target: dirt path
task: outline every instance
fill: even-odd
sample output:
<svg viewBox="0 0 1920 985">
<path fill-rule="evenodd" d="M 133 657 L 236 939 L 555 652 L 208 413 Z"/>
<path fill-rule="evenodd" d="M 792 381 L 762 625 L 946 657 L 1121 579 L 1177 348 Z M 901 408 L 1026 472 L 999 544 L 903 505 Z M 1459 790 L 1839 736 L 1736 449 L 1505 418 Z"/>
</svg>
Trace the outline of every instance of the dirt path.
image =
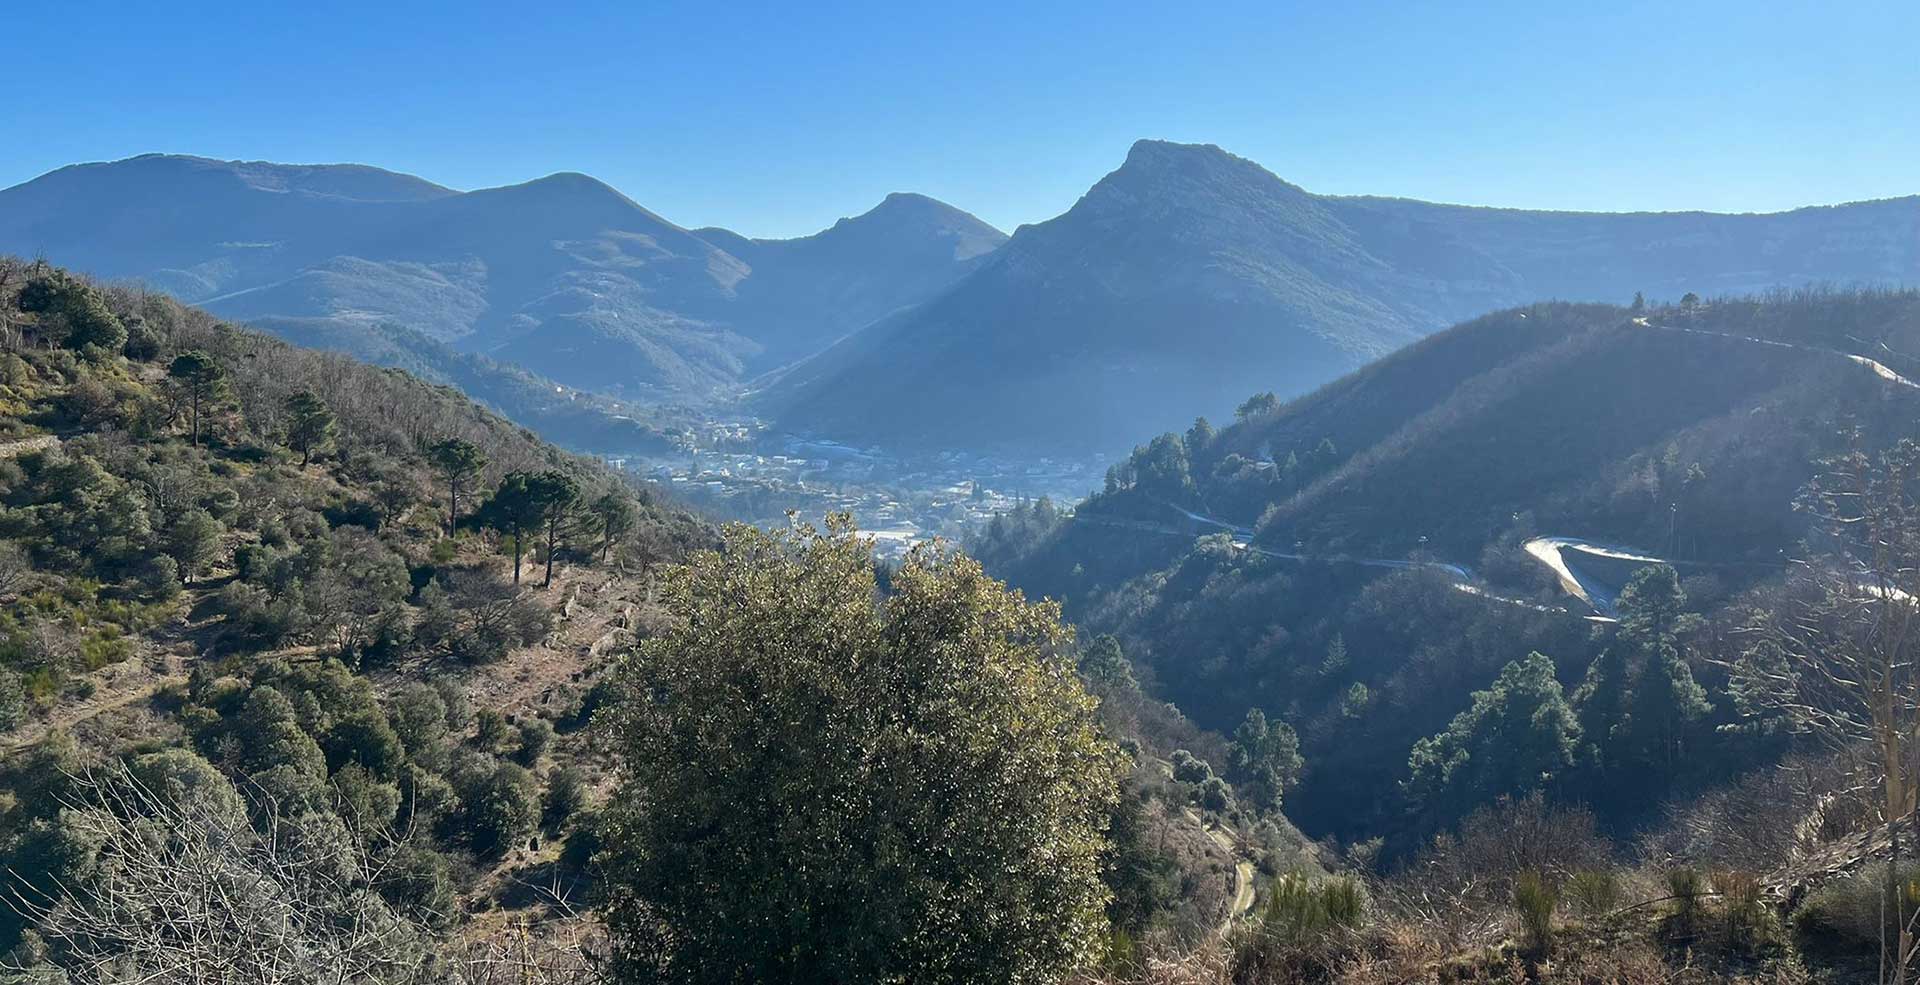
<svg viewBox="0 0 1920 985">
<path fill-rule="evenodd" d="M 161 676 L 132 691 L 98 698 L 62 708 L 60 712 L 48 718 L 30 721 L 14 736 L 0 739 L 0 754 L 10 755 L 24 751 L 38 744 L 56 731 L 68 731 L 86 722 L 143 701 L 150 700 L 169 686 L 186 683 L 185 676 Z"/>
<path fill-rule="evenodd" d="M 1218 932 L 1222 937 L 1231 929 L 1233 922 L 1251 910 L 1256 898 L 1256 872 L 1254 864 L 1242 856 L 1232 836 L 1215 824 L 1205 820 L 1190 808 L 1182 808 L 1186 817 L 1201 828 L 1208 837 L 1234 861 L 1234 890 Z"/>
</svg>

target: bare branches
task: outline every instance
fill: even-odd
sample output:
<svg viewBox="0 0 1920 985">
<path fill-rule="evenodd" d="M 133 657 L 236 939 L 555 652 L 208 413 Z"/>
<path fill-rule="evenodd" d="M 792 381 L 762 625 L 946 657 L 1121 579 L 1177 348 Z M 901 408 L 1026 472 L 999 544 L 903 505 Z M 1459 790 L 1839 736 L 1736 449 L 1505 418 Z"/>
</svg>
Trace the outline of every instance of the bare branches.
<svg viewBox="0 0 1920 985">
<path fill-rule="evenodd" d="M 60 814 L 69 838 L 92 849 L 85 876 L 58 884 L 47 894 L 16 891 L 12 903 L 47 941 L 48 959 L 76 985 L 92 983 L 247 983 L 253 985 L 381 985 L 445 980 L 436 971 L 429 943 L 417 925 L 393 912 L 375 892 L 377 869 L 337 822 L 329 829 L 318 814 L 288 817 L 271 808 L 255 823 L 235 802 L 175 783 L 157 791 L 126 765 L 116 765 L 75 777 L 76 795 Z"/>
</svg>

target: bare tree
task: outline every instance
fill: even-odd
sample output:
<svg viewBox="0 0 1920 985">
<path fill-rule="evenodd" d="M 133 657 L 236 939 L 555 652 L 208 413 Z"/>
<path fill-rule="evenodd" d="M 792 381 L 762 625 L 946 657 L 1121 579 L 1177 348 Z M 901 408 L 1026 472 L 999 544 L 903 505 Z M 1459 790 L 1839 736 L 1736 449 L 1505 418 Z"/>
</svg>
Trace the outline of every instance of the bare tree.
<svg viewBox="0 0 1920 985">
<path fill-rule="evenodd" d="M 1904 983 L 1920 951 L 1914 928 L 1920 914 L 1910 914 L 1895 887 L 1900 822 L 1914 813 L 1920 782 L 1915 753 L 1920 750 L 1920 496 L 1920 445 L 1907 440 L 1874 457 L 1857 448 L 1829 462 L 1802 495 L 1798 506 L 1816 516 L 1819 555 L 1797 565 L 1774 605 L 1757 608 L 1745 630 L 1748 644 L 1728 666 L 1731 688 L 1746 712 L 1770 717 L 1849 756 L 1863 751 L 1862 780 L 1879 786 L 1879 818 L 1889 825 L 1892 850 L 1888 868 L 1889 896 L 1898 938 L 1885 943 L 1883 980 Z"/>
<path fill-rule="evenodd" d="M 97 846 L 89 877 L 58 885 L 48 894 L 16 890 L 12 902 L 46 941 L 49 961 L 74 985 L 130 985 L 148 982 L 266 985 L 398 985 L 447 980 L 443 969 L 435 969 L 430 939 L 420 926 L 389 908 L 374 889 L 381 872 L 354 838 L 317 837 L 270 805 L 257 822 L 221 798 L 152 790 L 125 764 L 80 774 L 60 820 L 77 842 Z"/>
</svg>

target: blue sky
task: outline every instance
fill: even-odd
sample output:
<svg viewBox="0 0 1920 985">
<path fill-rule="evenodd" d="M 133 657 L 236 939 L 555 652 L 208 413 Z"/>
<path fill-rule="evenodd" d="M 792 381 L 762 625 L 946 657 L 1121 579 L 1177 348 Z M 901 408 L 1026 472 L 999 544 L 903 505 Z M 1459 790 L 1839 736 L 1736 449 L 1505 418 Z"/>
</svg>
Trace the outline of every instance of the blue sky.
<svg viewBox="0 0 1920 985">
<path fill-rule="evenodd" d="M 22 3 L 7 13 L 6 98 L 0 101 L 0 187 L 69 163 L 157 151 L 298 162 L 361 161 L 472 189 L 573 169 L 597 175 L 671 220 L 768 236 L 806 234 L 900 189 L 932 194 L 1007 229 L 1061 213 L 1141 136 L 1220 144 L 1311 190 L 1543 208 L 1764 210 L 1920 193 L 1920 2 L 1491 3 L 1251 2 L 1151 3 L 484 3 L 64 3 Z"/>
</svg>

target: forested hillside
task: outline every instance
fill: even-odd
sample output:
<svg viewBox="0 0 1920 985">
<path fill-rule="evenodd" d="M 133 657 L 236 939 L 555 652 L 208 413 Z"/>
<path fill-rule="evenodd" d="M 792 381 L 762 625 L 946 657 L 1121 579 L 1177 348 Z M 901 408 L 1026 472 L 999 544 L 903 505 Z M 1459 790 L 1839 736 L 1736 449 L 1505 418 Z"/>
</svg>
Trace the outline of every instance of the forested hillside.
<svg viewBox="0 0 1920 985">
<path fill-rule="evenodd" d="M 1779 749 L 1720 731 L 1739 718 L 1716 661 L 1738 651 L 1738 621 L 1805 551 L 1811 515 L 1796 507 L 1803 489 L 1837 454 L 1890 447 L 1920 419 L 1920 390 L 1893 370 L 1920 349 L 1920 298 L 1910 293 L 1818 293 L 1640 309 L 1547 304 L 1493 314 L 1439 334 L 1291 403 L 1257 394 L 1221 429 L 1204 421 L 1143 446 L 1070 516 L 1047 503 L 1006 518 L 976 547 L 991 568 L 1030 592 L 1066 600 L 1068 616 L 1090 631 L 1115 633 L 1154 677 L 1153 689 L 1207 726 L 1228 730 L 1253 708 L 1298 728 L 1307 767 L 1287 812 L 1310 831 L 1353 839 L 1419 836 L 1493 796 L 1538 788 L 1539 780 L 1487 779 L 1469 795 L 1421 795 L 1409 757 L 1531 652 L 1547 654 L 1547 680 L 1585 715 L 1577 690 L 1625 645 L 1632 595 L 1596 624 L 1587 600 L 1569 597 L 1537 552 L 1555 537 L 1615 544 L 1673 563 L 1670 604 L 1707 616 L 1686 636 L 1687 678 L 1707 686 L 1686 757 L 1578 776 L 1574 756 L 1555 782 L 1589 797 L 1607 826 L 1630 831 L 1655 817 L 1660 800 L 1765 761 Z M 1636 565 L 1582 560 L 1618 594 Z"/>
<path fill-rule="evenodd" d="M 0 952 L 35 940 L 22 916 L 62 885 L 85 885 L 107 863 L 77 810 L 122 765 L 162 797 L 178 783 L 202 796 L 272 804 L 299 839 L 414 837 L 381 853 L 380 897 L 424 926 L 453 926 L 467 910 L 514 904 L 517 882 L 551 869 L 596 776 L 575 733 L 598 697 L 613 645 L 656 619 L 644 573 L 715 536 L 704 523 L 594 464 L 565 454 L 449 389 L 226 325 L 164 297 L 92 285 L 52 268 L 0 260 L 0 750 L 0 860 L 14 905 L 0 910 Z"/>
</svg>

